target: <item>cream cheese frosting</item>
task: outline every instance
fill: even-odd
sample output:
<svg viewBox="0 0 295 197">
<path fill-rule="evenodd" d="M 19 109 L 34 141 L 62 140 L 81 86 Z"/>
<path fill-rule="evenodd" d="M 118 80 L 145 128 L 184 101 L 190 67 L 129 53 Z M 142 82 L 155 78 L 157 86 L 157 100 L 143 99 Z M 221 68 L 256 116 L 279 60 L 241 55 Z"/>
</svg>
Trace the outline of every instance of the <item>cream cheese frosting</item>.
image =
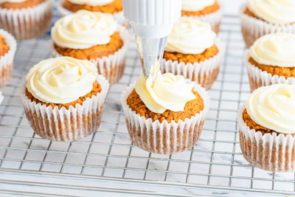
<svg viewBox="0 0 295 197">
<path fill-rule="evenodd" d="M 29 72 L 26 78 L 26 87 L 29 92 L 36 98 L 41 101 L 47 103 L 64 104 L 76 101 L 79 97 L 84 96 L 90 92 L 93 88 L 93 84 L 97 79 L 98 74 L 96 66 L 92 63 L 88 61 L 80 60 L 68 57 L 59 57 L 42 61 L 33 67 Z"/>
<path fill-rule="evenodd" d="M 294 23 L 295 21 L 295 1 L 293 0 L 249 0 L 248 8 L 257 16 L 262 19 L 271 23 L 278 24 L 283 24 Z"/>
<path fill-rule="evenodd" d="M 175 24 L 168 38 L 167 45 L 164 51 L 172 52 L 176 52 L 184 54 L 199 54 L 203 52 L 214 45 L 216 41 L 216 34 L 212 30 L 210 24 L 193 19 L 189 17 L 183 17 Z"/>
<path fill-rule="evenodd" d="M 273 65 L 283 67 L 294 67 L 295 65 L 295 36 L 294 34 L 282 33 L 278 33 L 274 34 L 270 34 L 262 37 L 258 39 L 250 49 L 249 54 L 255 61 L 261 64 L 268 65 Z"/>
<path fill-rule="evenodd" d="M 247 112 L 252 120 L 258 124 L 266 128 L 270 129 L 279 133 L 290 134 L 294 134 L 295 132 L 295 85 L 277 84 L 279 85 L 266 86 L 258 89 L 253 92 L 248 100 L 246 104 L 246 108 Z"/>
<path fill-rule="evenodd" d="M 102 45 L 107 44 L 111 41 L 111 37 L 117 30 L 117 25 L 112 15 L 97 12 L 93 12 L 82 10 L 72 14 L 64 17 L 56 22 L 51 32 L 54 43 L 61 47 L 75 49 L 86 49 L 92 47 L 96 45 Z"/>
<path fill-rule="evenodd" d="M 21 3 L 26 1 L 28 0 L 0 0 L 0 3 L 7 3 L 5 2 L 10 3 Z"/>
<path fill-rule="evenodd" d="M 84 4 L 92 6 L 101 6 L 109 4 L 113 2 L 113 0 L 67 0 L 74 4 Z"/>
<path fill-rule="evenodd" d="M 188 81 L 182 76 L 177 76 L 170 73 L 162 74 L 158 71 L 157 72 L 159 66 L 155 65 L 156 69 L 147 79 L 142 75 L 138 81 L 135 86 L 135 90 L 143 102 L 149 110 L 155 113 L 163 113 L 167 110 L 170 110 L 176 112 L 184 111 L 185 106 L 187 102 L 192 100 L 196 98 L 193 92 L 194 84 Z"/>
<path fill-rule="evenodd" d="M 207 7 L 212 5 L 215 4 L 216 0 L 182 0 L 182 10 L 189 11 L 198 11 L 202 10 Z"/>
</svg>

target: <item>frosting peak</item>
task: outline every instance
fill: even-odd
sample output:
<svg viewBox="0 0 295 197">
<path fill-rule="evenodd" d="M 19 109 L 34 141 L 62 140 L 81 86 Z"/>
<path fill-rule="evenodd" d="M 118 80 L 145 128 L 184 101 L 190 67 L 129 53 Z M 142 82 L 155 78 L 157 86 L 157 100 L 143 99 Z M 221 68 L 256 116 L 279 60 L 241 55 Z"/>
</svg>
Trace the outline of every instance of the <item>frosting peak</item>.
<svg viewBox="0 0 295 197">
<path fill-rule="evenodd" d="M 287 134 L 291 134 L 295 133 L 295 85 L 278 84 L 278 85 L 267 86 L 258 89 L 253 92 L 246 104 L 246 108 L 247 112 L 253 121 L 262 126 L 277 132 Z"/>
<path fill-rule="evenodd" d="M 64 104 L 69 103 L 75 101 L 79 99 L 79 97 L 84 96 L 90 92 L 93 88 L 93 84 L 96 80 L 98 75 L 97 71 L 97 67 L 92 63 L 88 61 L 80 60 L 68 57 L 59 57 L 42 61 L 33 67 L 29 72 L 26 78 L 26 88 L 34 97 L 43 102 L 48 103 Z"/>
<path fill-rule="evenodd" d="M 69 48 L 74 49 L 84 49 L 89 48 L 96 45 L 100 45 L 109 44 L 111 37 L 117 29 L 117 25 L 115 21 L 111 15 L 97 12 L 93 12 L 82 10 L 72 14 L 64 17 L 56 22 L 56 23 L 52 29 L 52 38 L 55 44 L 61 47 Z"/>
<path fill-rule="evenodd" d="M 140 78 L 135 87 L 135 90 L 141 99 L 149 110 L 155 113 L 162 113 L 166 111 L 166 110 L 170 110 L 176 112 L 183 111 L 187 102 L 192 100 L 196 97 L 194 96 L 193 91 L 194 84 L 189 82 L 183 77 L 174 75 L 170 73 L 162 74 L 159 72 L 157 72 L 146 79 L 143 75 Z"/>
<path fill-rule="evenodd" d="M 210 24 L 193 19 L 189 17 L 183 17 L 175 24 L 168 38 L 167 45 L 165 50 L 169 52 L 176 52 L 184 54 L 199 54 L 203 52 L 214 45 L 216 38 L 216 34 L 212 30 Z"/>
<path fill-rule="evenodd" d="M 182 0 L 182 10 L 189 11 L 198 11 L 202 10 L 207 7 L 212 5 L 217 1 L 215 0 Z"/>
<path fill-rule="evenodd" d="M 270 34 L 262 37 L 258 39 L 250 49 L 249 53 L 252 58 L 257 62 L 261 64 L 267 65 L 271 65 L 283 67 L 294 67 L 295 65 L 295 36 L 294 34 L 282 33 L 277 33 L 275 34 Z"/>
<path fill-rule="evenodd" d="M 84 4 L 92 6 L 101 6 L 106 5 L 114 1 L 112 0 L 68 0 L 72 3 L 77 4 Z"/>
<path fill-rule="evenodd" d="M 295 22 L 295 1 L 293 0 L 249 0 L 249 8 L 254 14 L 263 19 L 269 22 L 277 24 L 286 24 Z"/>
</svg>

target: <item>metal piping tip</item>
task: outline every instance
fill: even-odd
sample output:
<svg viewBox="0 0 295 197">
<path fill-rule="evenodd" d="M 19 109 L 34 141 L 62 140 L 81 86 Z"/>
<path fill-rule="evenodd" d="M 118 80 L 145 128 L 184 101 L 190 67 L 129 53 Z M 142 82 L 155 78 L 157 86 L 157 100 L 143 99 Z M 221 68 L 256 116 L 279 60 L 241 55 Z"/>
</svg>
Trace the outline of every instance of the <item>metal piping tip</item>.
<svg viewBox="0 0 295 197">
<path fill-rule="evenodd" d="M 161 38 L 143 38 L 137 35 L 136 40 L 138 49 L 142 64 L 143 73 L 146 78 L 150 76 L 152 68 L 156 63 L 158 61 L 162 59 L 164 53 L 164 49 L 167 41 L 167 37 Z"/>
</svg>

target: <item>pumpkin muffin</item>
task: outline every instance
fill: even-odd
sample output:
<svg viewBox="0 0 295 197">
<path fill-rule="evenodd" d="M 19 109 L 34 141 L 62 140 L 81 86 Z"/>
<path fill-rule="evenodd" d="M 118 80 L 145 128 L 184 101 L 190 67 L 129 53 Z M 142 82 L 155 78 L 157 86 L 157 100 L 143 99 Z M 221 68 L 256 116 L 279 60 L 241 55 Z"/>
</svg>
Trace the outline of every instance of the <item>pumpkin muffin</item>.
<svg viewBox="0 0 295 197">
<path fill-rule="evenodd" d="M 295 113 L 294 105 L 295 107 L 295 85 L 283 84 L 277 84 L 275 85 L 267 86 L 256 89 L 251 95 L 242 109 L 238 117 L 240 142 L 241 149 L 245 159 L 253 165 L 268 171 L 289 171 L 291 172 L 295 170 L 295 118 L 291 115 Z"/>
<path fill-rule="evenodd" d="M 249 0 L 246 5 L 242 8 L 241 15 L 241 27 L 245 43 L 247 47 L 250 47 L 256 40 L 264 35 L 272 33 L 284 32 L 289 33 L 295 33 L 295 4 L 294 0 L 287 0 L 283 1 L 279 0 L 270 0 L 266 1 L 256 0 Z"/>
<path fill-rule="evenodd" d="M 105 76 L 111 83 L 115 83 L 122 77 L 125 66 L 125 55 L 127 48 L 127 37 L 125 31 L 119 29 L 117 24 L 111 15 L 97 12 L 91 12 L 83 10 L 64 17 L 56 22 L 51 32 L 53 43 L 54 56 L 66 56 L 91 61 L 97 65 L 99 74 Z"/>
<path fill-rule="evenodd" d="M 222 21 L 222 15 L 221 6 L 218 0 L 182 0 L 182 16 L 185 17 L 189 17 L 206 22 L 207 22 L 211 25 L 213 30 L 217 33 L 219 33 L 220 29 L 221 19 Z"/>
<path fill-rule="evenodd" d="M 21 0 L 17 1 L 13 0 L 3 0 L 0 4 L 0 27 L 6 30 L 16 37 L 16 39 L 29 39 L 37 37 L 42 35 L 47 31 L 49 26 L 51 22 L 52 14 L 52 4 L 51 0 Z"/>
<path fill-rule="evenodd" d="M 209 89 L 217 78 L 220 69 L 222 58 L 222 50 L 220 45 L 216 39 L 216 33 L 213 32 L 209 24 L 207 23 L 192 19 L 193 18 L 181 18 L 175 25 L 170 35 L 169 34 L 167 45 L 165 49 L 164 56 L 161 66 L 162 72 L 167 73 L 173 73 L 176 75 L 182 75 L 186 78 L 196 82 L 205 88 Z"/>
<path fill-rule="evenodd" d="M 127 21 L 124 20 L 123 13 L 123 5 L 122 0 L 71 0 L 60 0 L 60 3 L 58 7 L 62 15 L 67 15 L 81 10 L 85 10 L 93 12 L 100 12 L 108 14 L 112 14 L 117 21 L 121 24 L 123 24 Z"/>
<path fill-rule="evenodd" d="M 197 142 L 201 134 L 206 114 L 209 108 L 209 99 L 206 91 L 194 82 L 186 80 L 184 77 L 174 75 L 170 73 L 162 74 L 159 72 L 146 79 L 142 76 L 135 85 L 129 87 L 123 95 L 122 104 L 125 114 L 128 131 L 133 144 L 147 151 L 162 154 L 170 154 L 184 151 L 194 146 Z"/>
<path fill-rule="evenodd" d="M 88 61 L 67 57 L 59 57 L 42 61 L 33 67 L 29 72 L 26 78 L 25 86 L 23 91 L 22 100 L 24 107 L 26 116 L 36 134 L 46 139 L 63 141 L 76 140 L 87 136 L 96 131 L 100 125 L 104 102 L 109 88 L 109 84 L 106 79 L 98 74 L 96 65 Z"/>
<path fill-rule="evenodd" d="M 278 33 L 266 35 L 258 39 L 246 54 L 246 63 L 248 72 L 250 87 L 252 91 L 259 87 L 278 83 L 295 84 L 295 59 L 294 61 L 295 53 L 295 35 L 286 33 Z"/>
<path fill-rule="evenodd" d="M 13 62 L 16 50 L 16 45 L 17 45 L 16 41 L 12 35 L 11 35 L 7 32 L 1 29 L 0 30 L 0 86 L 4 86 L 9 80 L 11 76 L 13 68 Z"/>
</svg>

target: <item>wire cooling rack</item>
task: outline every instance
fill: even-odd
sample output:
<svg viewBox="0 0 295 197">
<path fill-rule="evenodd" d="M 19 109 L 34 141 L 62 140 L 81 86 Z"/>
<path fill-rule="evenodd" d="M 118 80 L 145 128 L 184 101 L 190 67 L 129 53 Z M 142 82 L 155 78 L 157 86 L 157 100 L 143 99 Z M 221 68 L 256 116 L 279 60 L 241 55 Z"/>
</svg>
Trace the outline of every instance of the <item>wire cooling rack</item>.
<svg viewBox="0 0 295 197">
<path fill-rule="evenodd" d="M 243 55 L 244 47 L 239 26 L 239 20 L 235 17 L 226 16 L 223 20 L 221 38 L 225 44 L 225 57 L 219 78 L 210 92 L 211 100 L 211 109 L 198 145 L 182 153 L 171 155 L 159 155 L 146 152 L 132 145 L 128 136 L 120 103 L 120 97 L 122 92 L 131 82 L 135 81 L 140 73 L 140 64 L 134 44 L 131 44 L 127 57 L 127 66 L 124 76 L 118 84 L 112 86 L 107 99 L 101 126 L 95 134 L 85 139 L 74 142 L 59 142 L 42 139 L 33 133 L 24 115 L 23 109 L 19 99 L 20 89 L 25 75 L 32 65 L 43 59 L 50 57 L 51 42 L 48 35 L 38 40 L 23 41 L 19 43 L 12 80 L 2 90 L 6 98 L 0 107 L 0 184 L 9 182 L 3 176 L 10 172 L 17 177 L 10 183 L 33 186 L 42 185 L 40 181 L 30 182 L 17 178 L 21 175 L 34 174 L 35 179 L 47 176 L 69 181 L 69 177 L 85 180 L 114 181 L 118 183 L 131 183 L 118 189 L 114 187 L 110 189 L 99 188 L 106 191 L 150 193 L 155 194 L 153 190 L 145 191 L 134 188 L 127 190 L 134 184 L 168 186 L 168 190 L 161 194 L 171 195 L 180 194 L 189 196 L 189 194 L 180 192 L 173 193 L 175 188 L 182 187 L 219 189 L 223 191 L 236 190 L 286 194 L 295 194 L 295 188 L 294 173 L 271 173 L 255 168 L 248 164 L 243 157 L 239 146 L 236 117 L 237 111 L 243 103 L 249 92 L 248 80 L 243 63 Z M 82 190 L 89 189 L 88 185 L 75 185 Z M 62 186 L 52 183 L 53 188 Z M 70 182 L 66 187 L 74 187 Z M 15 186 L 8 191 L 16 191 Z M 44 188 L 51 185 L 43 184 Z"/>
</svg>

